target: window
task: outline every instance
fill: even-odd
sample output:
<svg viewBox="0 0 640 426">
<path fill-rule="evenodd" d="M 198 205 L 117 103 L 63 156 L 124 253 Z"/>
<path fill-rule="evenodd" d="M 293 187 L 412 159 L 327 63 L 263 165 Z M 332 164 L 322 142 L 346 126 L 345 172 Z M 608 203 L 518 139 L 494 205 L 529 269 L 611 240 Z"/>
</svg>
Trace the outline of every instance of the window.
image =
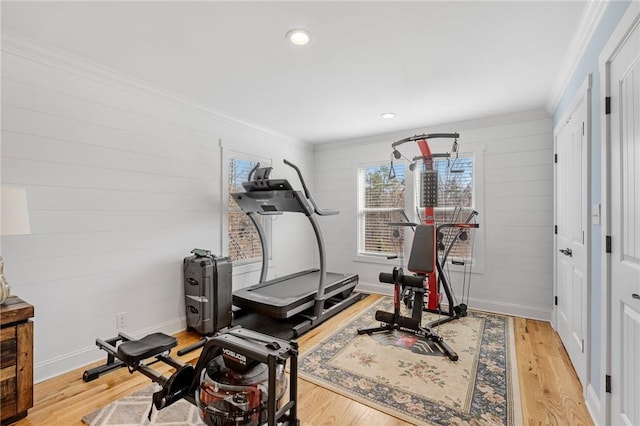
<svg viewBox="0 0 640 426">
<path fill-rule="evenodd" d="M 228 255 L 234 263 L 250 263 L 262 261 L 262 251 L 259 236 L 254 224 L 247 214 L 240 209 L 232 198 L 231 193 L 244 192 L 242 183 L 247 181 L 249 173 L 257 163 L 257 160 L 242 157 L 237 155 L 229 156 L 227 163 L 228 181 L 227 180 L 228 194 Z M 261 217 L 263 227 L 267 236 L 270 234 L 268 225 L 271 223 L 265 217 Z"/>
<path fill-rule="evenodd" d="M 357 169 L 358 222 L 356 260 L 360 261 L 389 264 L 397 264 L 397 260 L 388 262 L 386 256 L 408 257 L 413 235 L 410 228 L 388 226 L 393 222 L 424 222 L 425 212 L 422 201 L 423 187 L 423 166 L 421 162 L 412 167 L 401 159 L 394 167 L 395 178 L 390 177 L 389 160 L 358 164 Z M 469 223 L 479 223 L 481 227 L 465 229 L 461 233 L 459 228 L 442 228 L 442 245 L 445 249 L 438 252 L 440 259 L 447 253 L 447 268 L 459 272 L 472 265 L 474 273 L 484 273 L 483 184 L 484 145 L 476 143 L 470 147 L 470 151 L 455 153 L 448 158 L 442 156 L 433 158 L 433 169 L 437 171 L 437 207 L 433 208 L 436 226 L 446 223 L 463 223 L 470 219 Z M 433 152 L 442 153 L 447 152 L 450 146 L 448 141 L 435 140 L 431 145 Z M 431 190 L 427 195 L 433 198 L 434 194 Z"/>
<path fill-rule="evenodd" d="M 402 255 L 404 250 L 404 232 L 397 232 L 397 228 L 389 226 L 390 222 L 402 222 L 405 205 L 405 166 L 401 164 L 392 167 L 387 163 L 376 163 L 363 166 L 358 169 L 359 182 L 358 186 L 359 204 L 358 209 L 359 235 L 358 254 L 368 256 Z"/>
<path fill-rule="evenodd" d="M 437 172 L 438 179 L 437 190 L 437 206 L 434 210 L 436 226 L 446 223 L 464 223 L 468 221 L 476 223 L 473 213 L 476 208 L 474 193 L 474 154 L 461 154 L 457 157 L 449 159 L 443 158 L 433 158 L 433 167 Z M 464 230 L 461 234 L 457 228 L 442 228 L 443 237 L 440 249 L 442 255 L 443 250 L 451 249 L 448 253 L 448 260 L 454 261 L 458 259 L 471 260 L 473 253 L 473 239 L 475 230 Z M 416 188 L 418 188 L 416 202 L 420 216 L 424 218 L 424 208 L 420 196 L 424 191 L 422 177 L 422 173 L 417 173 L 416 178 Z"/>
</svg>

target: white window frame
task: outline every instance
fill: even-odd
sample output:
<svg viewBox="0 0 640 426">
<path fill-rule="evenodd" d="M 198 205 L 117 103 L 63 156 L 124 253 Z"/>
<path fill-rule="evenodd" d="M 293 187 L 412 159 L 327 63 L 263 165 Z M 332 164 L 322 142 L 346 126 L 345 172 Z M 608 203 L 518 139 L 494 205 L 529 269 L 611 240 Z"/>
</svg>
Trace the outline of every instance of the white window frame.
<svg viewBox="0 0 640 426">
<path fill-rule="evenodd" d="M 474 229 L 473 266 L 471 272 L 475 274 L 483 274 L 485 265 L 485 229 L 487 221 L 484 215 L 484 159 L 485 145 L 481 143 L 470 143 L 463 146 L 464 150 L 459 155 L 472 155 L 474 159 L 473 173 L 474 183 L 474 208 L 478 212 L 477 221 L 479 228 Z M 358 162 L 355 166 L 356 193 L 357 197 L 356 210 L 357 214 L 356 221 L 357 230 L 356 234 L 355 261 L 388 265 L 398 265 L 398 259 L 390 260 L 381 255 L 368 255 L 360 252 L 361 230 L 360 207 L 363 203 L 360 185 L 361 180 L 360 171 L 368 166 L 389 164 L 389 160 L 381 160 L 376 161 Z M 416 209 L 418 205 L 416 194 L 420 187 L 417 183 L 418 178 L 412 178 L 411 174 L 420 175 L 417 171 L 412 172 L 408 170 L 408 166 L 405 160 L 397 160 L 393 164 L 405 164 L 405 211 L 411 220 L 417 222 L 423 219 L 417 217 Z M 451 147 L 450 141 L 432 140 L 428 142 L 433 153 L 448 152 Z M 404 263 L 408 260 L 413 236 L 411 229 L 405 229 Z M 453 272 L 463 272 L 465 267 L 448 263 L 447 268 Z"/>
<path fill-rule="evenodd" d="M 483 166 L 482 161 L 483 155 L 482 150 L 480 152 L 470 151 L 462 152 L 458 153 L 458 157 L 465 158 L 472 158 L 473 162 L 472 175 L 473 184 L 472 207 L 467 207 L 479 212 L 475 222 L 481 224 L 483 219 L 481 209 L 483 194 L 482 187 L 480 185 L 482 173 L 479 173 Z M 484 250 L 478 250 L 480 233 L 480 228 L 472 230 L 474 241 L 472 257 L 471 261 L 473 266 L 472 272 L 479 272 L 478 269 L 484 267 Z M 413 180 L 415 190 L 413 194 L 414 210 L 421 213 L 420 221 L 424 218 L 424 207 L 419 207 L 420 190 L 421 186 L 420 181 L 420 172 L 415 172 Z M 452 271 L 463 271 L 465 267 L 452 263 L 455 257 L 448 259 L 445 266 Z M 453 207 L 435 207 L 434 211 L 453 210 Z M 437 158 L 433 161 L 445 161 Z"/>
<path fill-rule="evenodd" d="M 387 259 L 387 256 L 398 254 L 400 258 L 405 253 L 388 253 L 388 254 L 369 252 L 364 251 L 363 243 L 364 223 L 364 215 L 366 211 L 394 211 L 400 209 L 394 208 L 382 208 L 364 209 L 365 199 L 365 192 L 360 190 L 364 188 L 364 172 L 367 168 L 391 165 L 387 159 L 386 161 L 375 161 L 358 163 L 356 170 L 357 180 L 356 179 L 357 205 L 357 216 L 356 220 L 357 224 L 356 240 L 356 260 L 366 262 L 389 264 L 397 264 L 397 260 Z M 407 202 L 407 197 L 411 196 L 408 190 L 409 183 L 408 169 L 404 161 L 394 162 L 394 167 L 401 166 L 405 169 L 405 207 Z M 406 253 L 407 250 L 405 237 L 405 243 L 404 252 Z"/>
<path fill-rule="evenodd" d="M 261 167 L 270 167 L 273 160 L 240 151 L 224 148 L 221 143 L 221 211 L 221 245 L 224 256 L 229 256 L 230 252 L 229 247 L 229 214 L 231 210 L 241 210 L 236 206 L 229 206 L 229 192 L 228 194 L 229 183 L 228 168 L 229 160 L 233 158 L 239 158 L 252 161 L 259 162 Z M 262 262 L 262 258 L 233 261 L 234 274 L 239 274 L 257 271 L 261 270 Z M 267 217 L 261 214 L 261 219 L 267 241 L 269 260 L 271 260 L 272 254 L 272 221 Z"/>
</svg>

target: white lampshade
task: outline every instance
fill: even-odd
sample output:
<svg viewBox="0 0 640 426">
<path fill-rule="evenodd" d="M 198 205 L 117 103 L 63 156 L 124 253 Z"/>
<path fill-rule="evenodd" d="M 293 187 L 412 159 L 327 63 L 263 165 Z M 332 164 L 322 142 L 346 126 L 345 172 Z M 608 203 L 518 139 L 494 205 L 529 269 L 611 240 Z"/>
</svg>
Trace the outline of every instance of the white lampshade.
<svg viewBox="0 0 640 426">
<path fill-rule="evenodd" d="M 24 188 L 5 185 L 1 185 L 1 214 L 0 235 L 19 235 L 31 233 L 28 211 L 26 192 Z"/>
</svg>

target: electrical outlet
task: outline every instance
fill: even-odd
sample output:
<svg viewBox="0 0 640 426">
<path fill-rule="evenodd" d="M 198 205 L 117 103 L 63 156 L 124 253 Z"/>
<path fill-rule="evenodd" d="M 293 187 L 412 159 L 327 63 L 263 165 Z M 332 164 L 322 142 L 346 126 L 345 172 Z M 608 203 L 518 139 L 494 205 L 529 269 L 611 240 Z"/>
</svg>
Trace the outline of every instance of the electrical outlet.
<svg viewBox="0 0 640 426">
<path fill-rule="evenodd" d="M 122 328 L 126 327 L 127 323 L 127 314 L 126 312 L 116 313 L 116 327 L 118 328 Z"/>
</svg>

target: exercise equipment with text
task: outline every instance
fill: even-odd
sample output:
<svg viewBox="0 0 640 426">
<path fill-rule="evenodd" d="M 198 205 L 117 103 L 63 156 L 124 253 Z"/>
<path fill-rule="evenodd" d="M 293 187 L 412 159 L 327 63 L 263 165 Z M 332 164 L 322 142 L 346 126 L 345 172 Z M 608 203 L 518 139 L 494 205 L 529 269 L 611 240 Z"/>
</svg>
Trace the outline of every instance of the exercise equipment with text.
<svg viewBox="0 0 640 426">
<path fill-rule="evenodd" d="M 107 364 L 84 372 L 83 379 L 88 382 L 97 378 L 102 373 L 115 368 L 126 366 L 130 373 L 140 372 L 162 387 L 154 393 L 152 409 L 161 410 L 182 399 L 199 407 L 201 418 L 205 424 L 212 426 L 225 425 L 299 425 L 297 414 L 297 364 L 298 348 L 295 342 L 287 342 L 240 327 L 231 327 L 212 337 L 205 337 L 199 342 L 178 352 L 178 356 L 202 347 L 201 353 L 195 365 L 184 363 L 170 356 L 170 352 L 177 344 L 177 338 L 161 333 L 154 333 L 137 340 L 121 332 L 114 338 L 106 340 L 96 339 L 97 346 L 108 353 Z M 172 367 L 175 371 L 171 376 L 166 377 L 150 366 L 156 362 L 162 362 Z M 284 400 L 287 384 L 284 372 L 287 360 L 289 361 L 289 401 Z"/>
<path fill-rule="evenodd" d="M 409 170 L 416 170 L 416 160 L 422 161 L 420 205 L 417 209 L 424 208 L 424 219 L 419 223 L 411 222 L 404 211 L 402 216 L 408 221 L 388 224 L 397 227 L 411 227 L 414 236 L 407 268 L 413 275 L 404 275 L 402 266 L 394 268 L 393 273 L 380 273 L 379 281 L 394 284 L 394 313 L 380 311 L 376 312 L 375 318 L 383 324 L 379 327 L 358 330 L 358 334 L 372 334 L 385 331 L 400 330 L 415 334 L 434 344 L 454 362 L 459 357 L 432 329 L 442 324 L 467 315 L 467 308 L 472 260 L 459 258 L 453 260 L 449 258 L 457 243 L 469 240 L 469 233 L 480 226 L 475 222 L 477 211 L 456 206 L 446 222 L 437 223 L 436 212 L 439 198 L 448 185 L 439 184 L 440 178 L 434 164 L 434 159 L 443 158 L 448 160 L 449 170 L 456 173 L 449 161 L 453 153 L 458 159 L 458 133 L 439 133 L 418 135 L 400 140 L 392 144 L 393 152 L 392 156 L 396 159 L 406 158 L 396 147 L 407 142 L 416 142 L 422 155 L 414 158 Z M 448 268 L 451 263 L 464 268 L 462 292 L 463 302 L 459 304 L 450 284 L 451 275 Z M 433 154 L 427 140 L 434 138 L 451 138 L 455 140 L 450 153 Z M 426 311 L 438 314 L 439 318 L 427 324 L 422 324 L 422 311 Z M 411 317 L 401 316 L 401 303 L 411 310 Z M 444 297 L 446 298 L 447 310 L 442 307 Z"/>
</svg>

